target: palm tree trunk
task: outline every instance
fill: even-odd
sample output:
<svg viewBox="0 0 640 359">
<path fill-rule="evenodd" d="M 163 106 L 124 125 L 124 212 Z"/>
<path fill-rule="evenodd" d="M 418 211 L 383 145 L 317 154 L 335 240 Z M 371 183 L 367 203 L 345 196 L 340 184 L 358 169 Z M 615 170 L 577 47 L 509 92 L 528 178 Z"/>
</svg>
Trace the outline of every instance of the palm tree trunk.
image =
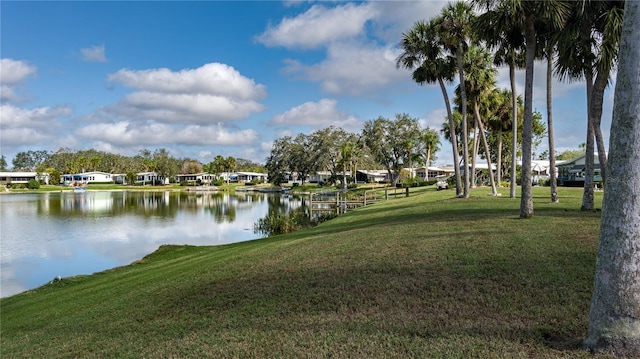
<svg viewBox="0 0 640 359">
<path fill-rule="evenodd" d="M 465 85 L 462 48 L 458 47 L 456 51 L 456 58 L 459 75 L 461 97 L 462 129 L 462 146 L 464 170 L 464 181 L 463 198 L 469 198 L 469 154 L 468 143 L 469 133 L 467 123 L 467 102 Z"/>
<path fill-rule="evenodd" d="M 522 160 L 521 200 L 520 211 L 520 218 L 529 218 L 533 216 L 532 184 L 531 167 L 532 145 L 533 100 L 533 94 L 534 64 L 536 45 L 536 35 L 534 23 L 536 17 L 532 14 L 527 14 L 525 21 L 526 54 L 525 89 L 525 99 L 523 127 Z"/>
<path fill-rule="evenodd" d="M 502 144 L 503 140 L 502 138 L 502 134 L 503 132 L 501 127 L 499 130 L 498 128 L 497 149 L 497 175 L 496 173 L 497 181 L 497 186 L 501 188 L 502 174 Z"/>
<path fill-rule="evenodd" d="M 585 153 L 585 179 L 583 196 L 581 210 L 594 210 L 594 183 L 593 179 L 594 175 L 594 129 L 592 116 L 589 110 L 587 112 L 587 133 Z M 591 108 L 590 104 L 593 84 L 593 78 L 591 74 L 587 72 L 585 76 L 586 80 L 587 94 L 587 109 Z"/>
<path fill-rule="evenodd" d="M 480 135 L 482 140 L 485 152 L 486 159 L 487 161 L 488 171 L 493 197 L 498 195 L 495 183 L 494 177 L 491 160 L 490 150 L 488 145 L 484 128 L 479 112 L 479 107 L 477 101 L 478 100 L 474 100 L 474 111 L 476 119 L 476 123 L 478 124 L 479 128 Z"/>
<path fill-rule="evenodd" d="M 476 170 L 477 158 L 479 150 L 478 131 L 478 125 L 477 118 L 474 118 L 474 123 L 472 148 L 471 163 L 471 168 L 470 175 L 471 179 L 470 188 L 477 188 L 477 174 Z"/>
<path fill-rule="evenodd" d="M 448 118 L 449 122 L 452 147 L 454 163 L 454 169 L 456 185 L 456 196 L 459 197 L 462 195 L 462 185 L 460 171 L 460 162 L 458 150 L 457 135 L 456 136 L 455 124 L 447 91 L 443 79 L 439 77 L 438 81 L 443 95 Z"/>
<path fill-rule="evenodd" d="M 601 123 L 604 92 L 608 83 L 609 77 L 607 72 L 606 76 L 602 71 L 597 73 L 591 96 L 590 111 L 592 115 L 593 127 L 598 153 L 598 157 L 600 165 L 601 175 L 604 182 L 606 175 L 606 165 L 607 159 L 604 141 L 601 128 Z"/>
<path fill-rule="evenodd" d="M 557 193 L 557 174 L 555 170 L 555 152 L 554 139 L 553 122 L 552 99 L 552 72 L 553 58 L 552 47 L 548 45 L 547 52 L 547 118 L 548 126 L 547 124 L 549 155 L 549 163 L 550 163 L 548 171 L 550 171 L 550 185 L 551 203 L 558 203 L 559 201 Z"/>
<path fill-rule="evenodd" d="M 515 53 L 512 57 L 512 61 L 509 65 L 509 72 L 512 96 L 512 148 L 511 161 L 510 188 L 510 198 L 516 198 L 516 189 L 517 183 L 516 179 L 517 169 L 517 127 L 517 119 L 518 115 L 517 106 L 517 98 L 515 74 Z"/>
<path fill-rule="evenodd" d="M 583 343 L 590 349 L 620 357 L 640 357 L 640 274 L 638 267 L 640 259 L 640 188 L 637 184 L 637 175 L 640 171 L 640 118 L 640 113 L 637 109 L 640 92 L 640 29 L 637 25 L 640 21 L 640 1 L 627 1 L 625 5 L 625 16 L 620 47 L 620 59 L 615 94 L 613 117 L 611 126 L 610 149 L 604 198 L 593 294 L 590 308 L 588 335 Z"/>
</svg>

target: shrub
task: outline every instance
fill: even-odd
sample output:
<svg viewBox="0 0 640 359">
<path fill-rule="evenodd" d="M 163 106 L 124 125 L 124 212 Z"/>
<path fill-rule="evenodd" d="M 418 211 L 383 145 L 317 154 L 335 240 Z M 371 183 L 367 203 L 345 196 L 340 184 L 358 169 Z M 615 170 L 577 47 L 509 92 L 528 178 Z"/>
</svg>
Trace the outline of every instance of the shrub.
<svg viewBox="0 0 640 359">
<path fill-rule="evenodd" d="M 278 213 L 270 213 L 266 216 L 258 220 L 258 222 L 254 224 L 254 233 L 260 233 L 266 236 L 288 233 L 311 226 L 311 223 L 303 207 L 288 214 Z"/>
<path fill-rule="evenodd" d="M 29 189 L 39 189 L 40 187 L 40 183 L 38 180 L 32 179 L 31 181 L 30 179 L 26 186 Z"/>
</svg>

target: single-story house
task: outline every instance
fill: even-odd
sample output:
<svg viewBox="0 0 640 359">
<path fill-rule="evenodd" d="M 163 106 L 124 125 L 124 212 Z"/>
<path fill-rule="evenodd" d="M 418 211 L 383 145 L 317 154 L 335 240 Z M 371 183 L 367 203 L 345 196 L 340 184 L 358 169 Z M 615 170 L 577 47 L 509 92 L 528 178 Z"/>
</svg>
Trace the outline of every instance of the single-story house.
<svg viewBox="0 0 640 359">
<path fill-rule="evenodd" d="M 254 180 L 261 180 L 265 182 L 267 181 L 267 179 L 268 175 L 264 173 L 248 172 L 238 172 L 236 173 L 237 177 L 237 181 L 240 182 L 250 182 Z M 231 175 L 232 180 L 233 179 L 233 175 Z"/>
<path fill-rule="evenodd" d="M 45 172 L 46 173 L 28 172 L 0 172 L 0 183 L 6 184 L 15 183 L 27 183 L 31 180 L 38 180 L 38 181 L 42 180 L 45 184 L 49 184 L 49 174 Z"/>
<path fill-rule="evenodd" d="M 64 174 L 61 179 L 63 180 L 60 182 L 64 185 L 70 185 L 74 183 L 81 183 L 85 184 L 94 183 L 114 183 L 114 179 L 110 173 L 101 172 L 97 171 L 88 172 L 73 174 Z"/>
<path fill-rule="evenodd" d="M 455 171 L 453 167 L 449 168 L 444 168 L 431 166 L 429 167 L 423 167 L 415 169 L 415 175 L 423 181 L 435 180 L 439 178 L 448 177 L 454 175 Z"/>
<path fill-rule="evenodd" d="M 158 182 L 164 184 L 168 184 L 168 179 L 161 175 L 156 172 L 139 172 L 141 173 L 137 173 L 136 183 L 149 184 L 154 184 Z"/>
<path fill-rule="evenodd" d="M 558 185 L 577 186 L 581 186 L 585 180 L 585 170 L 586 154 L 583 154 L 571 160 L 564 161 L 560 164 L 557 164 L 558 172 Z M 594 181 L 602 181 L 601 173 L 601 169 L 599 161 L 598 153 L 594 153 Z"/>
<path fill-rule="evenodd" d="M 214 181 L 219 178 L 223 178 L 223 176 L 217 176 L 213 174 L 207 173 L 197 173 L 195 174 L 177 174 L 175 177 L 178 183 L 184 182 L 189 183 L 195 183 L 199 180 L 203 184 L 210 184 Z"/>
<path fill-rule="evenodd" d="M 382 182 L 390 180 L 389 174 L 387 170 L 356 170 L 356 181 L 359 182 L 369 183 L 370 182 Z"/>
</svg>

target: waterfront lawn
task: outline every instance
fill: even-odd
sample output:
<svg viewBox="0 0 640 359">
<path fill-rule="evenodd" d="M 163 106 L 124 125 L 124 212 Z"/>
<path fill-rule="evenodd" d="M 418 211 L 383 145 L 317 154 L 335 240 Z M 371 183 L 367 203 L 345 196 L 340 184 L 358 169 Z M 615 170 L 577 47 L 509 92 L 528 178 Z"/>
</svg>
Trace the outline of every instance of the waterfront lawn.
<svg viewBox="0 0 640 359">
<path fill-rule="evenodd" d="M 33 291 L 0 300 L 1 316 L 1 357 L 119 357 L 192 357 L 231 358 L 279 357 L 394 358 L 550 358 L 593 358 L 580 344 L 586 332 L 595 261 L 600 212 L 580 212 L 581 189 L 560 188 L 560 204 L 549 204 L 549 187 L 534 188 L 535 216 L 527 221 L 518 219 L 519 199 L 508 199 L 508 189 L 502 189 L 502 197 L 489 197 L 487 189 L 473 190 L 471 199 L 455 199 L 453 190 L 437 192 L 433 189 L 358 209 L 309 230 L 254 241 L 216 247 L 164 246 L 134 264 L 89 276 L 64 278 Z M 597 193 L 598 208 L 602 193 Z"/>
</svg>

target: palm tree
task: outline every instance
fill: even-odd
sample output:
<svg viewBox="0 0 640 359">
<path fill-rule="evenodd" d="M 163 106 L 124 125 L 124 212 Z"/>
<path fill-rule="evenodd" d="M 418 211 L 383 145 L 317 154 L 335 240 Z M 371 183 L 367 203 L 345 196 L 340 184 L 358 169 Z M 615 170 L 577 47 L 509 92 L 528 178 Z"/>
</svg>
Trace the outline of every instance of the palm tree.
<svg viewBox="0 0 640 359">
<path fill-rule="evenodd" d="M 497 196 L 497 191 L 494 178 L 491 160 L 491 156 L 486 136 L 484 123 L 480 115 L 480 99 L 486 97 L 495 86 L 495 76 L 496 70 L 492 66 L 492 62 L 491 55 L 485 50 L 477 46 L 471 46 L 465 55 L 466 91 L 471 104 L 477 127 L 478 125 L 480 137 L 482 141 L 487 162 L 489 177 L 493 195 Z"/>
<path fill-rule="evenodd" d="M 523 24 L 526 53 L 525 62 L 526 66 L 525 77 L 525 100 L 524 109 L 522 155 L 522 189 L 520 211 L 520 218 L 529 218 L 533 216 L 532 183 L 531 165 L 533 132 L 533 93 L 534 63 L 536 56 L 538 37 L 536 23 L 541 21 L 549 23 L 551 27 L 558 28 L 562 26 L 568 17 L 570 3 L 559 0 L 480 0 L 481 5 L 488 10 L 494 10 L 502 6 L 510 6 L 513 13 L 523 19 Z"/>
<path fill-rule="evenodd" d="M 476 31 L 489 47 L 497 49 L 494 55 L 494 64 L 499 66 L 505 64 L 509 65 L 509 74 L 511 90 L 512 130 L 513 134 L 512 139 L 511 169 L 510 198 L 516 198 L 516 182 L 517 148 L 518 110 L 515 74 L 515 68 L 524 68 L 526 64 L 524 57 L 525 49 L 524 26 L 523 19 L 516 6 L 509 1 L 497 1 L 476 0 L 472 2 L 480 7 L 487 7 L 487 11 L 479 16 L 474 24 Z M 501 176 L 500 162 L 498 163 L 498 180 Z"/>
<path fill-rule="evenodd" d="M 440 140 L 438 133 L 435 129 L 427 128 L 423 130 L 420 138 L 425 150 L 425 166 L 428 174 L 428 168 L 430 165 L 433 154 L 439 150 Z"/>
<path fill-rule="evenodd" d="M 499 187 L 502 179 L 502 166 L 503 159 L 502 155 L 503 145 L 503 132 L 512 129 L 512 103 L 511 98 L 512 92 L 505 90 L 494 89 L 487 97 L 487 103 L 485 117 L 488 117 L 488 126 L 493 134 L 495 132 L 496 146 L 496 178 Z M 514 134 L 517 136 L 517 128 Z M 516 151 L 511 151 L 517 153 L 517 148 Z M 516 143 L 517 146 L 517 138 Z"/>
<path fill-rule="evenodd" d="M 237 163 L 235 158 L 231 156 L 230 156 L 225 159 L 226 170 L 227 169 L 229 173 L 227 175 L 227 184 L 231 183 L 230 182 L 230 177 L 231 173 L 235 172 L 236 166 L 237 168 Z"/>
<path fill-rule="evenodd" d="M 442 43 L 445 49 L 455 55 L 458 72 L 462 106 L 461 112 L 463 117 L 462 122 L 462 138 L 463 136 L 462 150 L 464 169 L 464 185 L 463 198 L 469 198 L 469 152 L 467 140 L 469 136 L 467 121 L 467 104 L 463 55 L 467 49 L 471 31 L 471 25 L 474 20 L 474 14 L 471 6 L 463 2 L 451 3 L 444 8 L 441 15 L 437 20 Z"/>
<path fill-rule="evenodd" d="M 619 357 L 640 357 L 640 317 L 640 275 L 638 269 L 640 258 L 640 227 L 637 222 L 640 217 L 640 188 L 637 184 L 637 175 L 640 171 L 640 146 L 630 145 L 640 143 L 640 114 L 637 110 L 637 102 L 640 97 L 640 28 L 640 1 L 626 1 L 622 36 L 620 43 L 620 60 L 618 71 L 611 128 L 610 149 L 604 198 L 603 202 L 600 235 L 596 265 L 594 286 L 589 317 L 589 328 L 584 344 L 592 350 L 607 353 Z"/>
<path fill-rule="evenodd" d="M 404 51 L 397 59 L 397 66 L 413 70 L 413 80 L 420 84 L 431 83 L 438 83 L 444 99 L 451 136 L 449 137 L 452 145 L 457 196 L 461 196 L 463 188 L 461 180 L 459 152 L 455 125 L 449 98 L 445 83 L 453 81 L 455 70 L 455 58 L 444 54 L 438 27 L 435 19 L 428 22 L 421 21 L 416 23 L 408 32 L 404 33 L 399 47 Z"/>
<path fill-rule="evenodd" d="M 616 62 L 622 22 L 624 1 L 612 1 L 604 2 L 580 0 L 573 5 L 571 19 L 558 36 L 558 42 L 563 45 L 558 47 L 559 51 L 556 72 L 564 79 L 574 80 L 584 78 L 586 82 L 587 102 L 587 132 L 585 166 L 585 184 L 582 205 L 582 210 L 592 210 L 594 206 L 593 182 L 594 168 L 594 147 L 597 143 L 602 178 L 606 179 L 606 152 L 601 130 L 602 109 L 604 98 L 604 92 L 609 82 L 610 74 Z"/>
</svg>

